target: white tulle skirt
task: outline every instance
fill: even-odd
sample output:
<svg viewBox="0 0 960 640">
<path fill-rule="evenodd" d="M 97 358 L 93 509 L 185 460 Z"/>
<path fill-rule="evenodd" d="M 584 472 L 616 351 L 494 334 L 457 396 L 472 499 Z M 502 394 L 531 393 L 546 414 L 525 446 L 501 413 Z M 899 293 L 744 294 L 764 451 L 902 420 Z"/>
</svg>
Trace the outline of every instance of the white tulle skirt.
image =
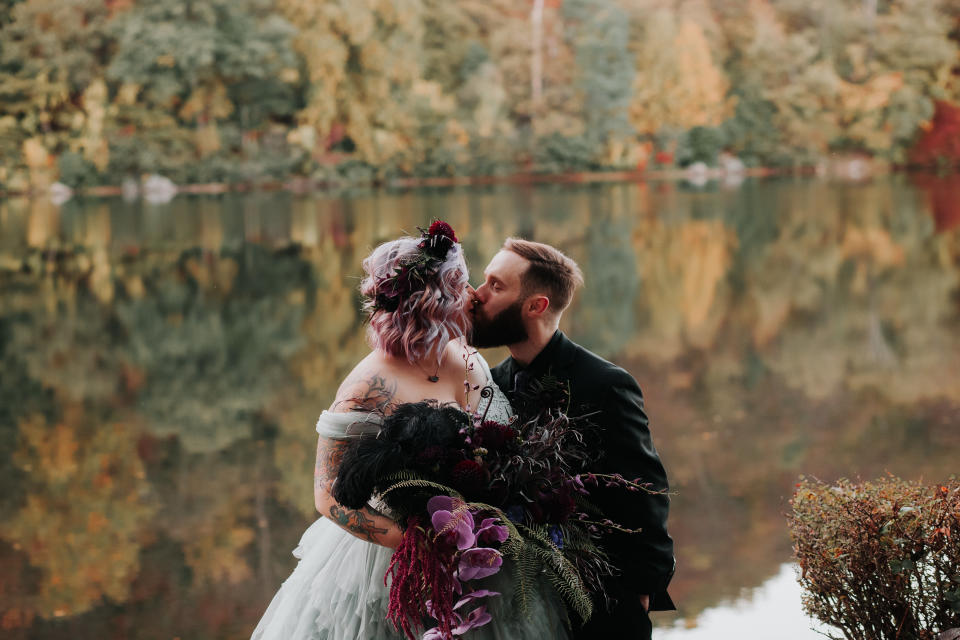
<svg viewBox="0 0 960 640">
<path fill-rule="evenodd" d="M 392 555 L 392 549 L 369 543 L 351 535 L 328 519 L 320 518 L 307 529 L 293 553 L 300 562 L 274 597 L 252 635 L 253 640 L 396 640 L 403 637 L 386 618 L 389 597 L 384 577 Z M 484 599 L 494 619 L 485 626 L 471 630 L 464 636 L 465 640 L 552 640 L 569 638 L 563 605 L 545 580 L 532 602 L 527 614 L 521 618 L 510 609 L 512 587 L 509 568 L 504 564 L 504 570 L 477 583 L 481 588 L 499 591 L 503 595 Z"/>
</svg>

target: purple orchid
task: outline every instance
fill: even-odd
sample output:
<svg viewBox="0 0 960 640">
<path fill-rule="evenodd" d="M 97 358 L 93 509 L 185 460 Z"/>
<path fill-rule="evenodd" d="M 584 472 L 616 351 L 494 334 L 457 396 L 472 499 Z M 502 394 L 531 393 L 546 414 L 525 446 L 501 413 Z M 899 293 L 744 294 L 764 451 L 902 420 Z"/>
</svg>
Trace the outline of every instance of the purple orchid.
<svg viewBox="0 0 960 640">
<path fill-rule="evenodd" d="M 461 555 L 458 571 L 458 578 L 463 581 L 483 578 L 494 574 L 498 572 L 503 561 L 502 556 L 496 549 L 481 547 L 468 549 Z"/>
<path fill-rule="evenodd" d="M 464 503 L 447 496 L 435 496 L 428 501 L 427 506 L 428 511 L 431 515 L 431 522 L 435 531 L 439 534 L 449 535 L 455 542 L 458 549 L 463 550 L 469 549 L 474 546 L 476 539 L 474 532 L 475 523 L 472 513 L 467 509 L 463 507 Z"/>
<path fill-rule="evenodd" d="M 509 532 L 506 526 L 497 524 L 500 520 L 497 518 L 487 518 L 482 521 L 480 526 L 476 531 L 477 544 L 501 543 L 507 540 L 509 536 Z"/>
<path fill-rule="evenodd" d="M 460 608 L 468 603 L 483 597 L 494 596 L 500 595 L 501 593 L 489 590 L 483 589 L 470 592 L 465 595 L 454 605 L 453 609 L 455 610 Z"/>
<path fill-rule="evenodd" d="M 450 640 L 450 636 L 444 634 L 442 630 L 438 627 L 432 627 L 434 628 L 427 629 L 421 638 L 421 640 Z"/>
<path fill-rule="evenodd" d="M 470 612 L 462 621 L 462 623 L 452 630 L 453 636 L 462 635 L 471 629 L 485 625 L 492 620 L 492 616 L 486 610 L 486 606 L 482 605 Z"/>
<path fill-rule="evenodd" d="M 450 636 L 445 635 L 438 626 L 427 630 L 420 640 L 452 640 L 452 637 L 462 635 L 471 629 L 487 624 L 493 618 L 486 610 L 484 605 L 468 614 L 465 619 L 460 613 L 455 613 L 458 624 L 451 632 Z M 467 594 L 454 605 L 453 610 L 459 609 L 467 604 L 484 597 L 501 595 L 499 592 L 488 590 L 477 590 Z M 428 614 L 433 615 L 432 604 L 429 599 L 426 603 Z"/>
</svg>

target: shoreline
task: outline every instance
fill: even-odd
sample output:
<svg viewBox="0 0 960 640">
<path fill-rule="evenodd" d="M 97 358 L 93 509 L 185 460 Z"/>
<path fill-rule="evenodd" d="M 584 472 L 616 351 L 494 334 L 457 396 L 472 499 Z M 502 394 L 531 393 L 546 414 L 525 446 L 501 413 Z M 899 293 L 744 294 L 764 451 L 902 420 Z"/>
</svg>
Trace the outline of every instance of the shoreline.
<svg viewBox="0 0 960 640">
<path fill-rule="evenodd" d="M 227 193 L 286 191 L 296 194 L 331 192 L 353 187 L 369 187 L 384 189 L 440 188 L 470 186 L 556 184 L 581 184 L 623 182 L 687 181 L 767 177 L 791 175 L 808 176 L 821 174 L 815 166 L 782 169 L 765 167 L 746 168 L 741 171 L 730 172 L 715 168 L 695 172 L 687 169 L 629 170 L 555 173 L 520 172 L 501 175 L 416 177 L 381 179 L 360 182 L 322 181 L 296 175 L 284 181 L 230 183 L 222 182 L 175 185 L 177 194 L 204 195 L 219 195 Z M 70 190 L 71 196 L 108 197 L 123 196 L 124 190 L 122 185 L 104 185 Z M 48 188 L 39 190 L 13 191 L 0 190 L 0 198 L 32 198 L 48 195 Z"/>
<path fill-rule="evenodd" d="M 919 168 L 872 163 L 855 171 L 809 165 L 785 168 L 761 167 L 744 168 L 737 171 L 727 171 L 721 168 L 632 170 L 553 173 L 516 172 L 502 175 L 411 177 L 380 179 L 365 181 L 323 181 L 301 176 L 292 176 L 285 180 L 229 183 L 225 182 L 179 184 L 171 183 L 170 197 L 180 194 L 197 195 L 220 195 L 228 193 L 269 192 L 287 191 L 297 195 L 339 191 L 345 189 L 363 187 L 379 189 L 404 189 L 507 185 L 622 183 L 638 183 L 676 181 L 687 181 L 701 186 L 709 181 L 792 176 L 830 178 L 855 182 L 893 173 L 932 173 Z M 106 185 L 75 189 L 60 185 L 68 195 L 67 200 L 75 196 L 94 197 L 115 197 L 124 195 L 124 187 L 120 185 Z M 42 189 L 15 191 L 0 190 L 0 199 L 43 197 L 50 195 L 50 186 Z M 143 196 L 143 185 L 138 181 L 136 199 Z"/>
</svg>

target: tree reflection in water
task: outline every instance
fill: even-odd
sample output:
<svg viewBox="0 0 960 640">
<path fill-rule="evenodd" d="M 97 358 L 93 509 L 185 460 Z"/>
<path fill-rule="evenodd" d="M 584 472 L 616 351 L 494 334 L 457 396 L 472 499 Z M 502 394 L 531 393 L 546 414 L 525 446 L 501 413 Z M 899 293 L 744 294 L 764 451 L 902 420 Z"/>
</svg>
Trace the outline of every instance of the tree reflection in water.
<svg viewBox="0 0 960 640">
<path fill-rule="evenodd" d="M 357 291 L 361 260 L 373 245 L 436 217 L 448 219 L 463 239 L 475 280 L 506 234 L 522 234 L 563 247 L 583 265 L 588 283 L 564 323 L 573 338 L 627 367 L 644 387 L 656 441 L 676 489 L 670 525 L 677 543 L 678 571 L 671 590 L 681 612 L 659 616 L 660 624 L 695 615 L 773 577 L 791 554 L 783 515 L 797 475 L 871 477 L 885 472 L 932 481 L 953 471 L 950 453 L 960 446 L 960 304 L 960 235 L 943 193 L 957 187 L 947 179 L 886 178 L 854 185 L 788 180 L 744 183 L 739 189 L 687 189 L 672 184 L 472 189 L 302 197 L 273 194 L 178 199 L 161 206 L 72 201 L 59 210 L 44 202 L 0 201 L 0 479 L 0 591 L 7 606 L 0 614 L 4 637 L 136 637 L 227 638 L 247 635 L 294 560 L 289 552 L 313 515 L 311 484 L 316 416 L 330 402 L 339 381 L 366 350 Z"/>
</svg>

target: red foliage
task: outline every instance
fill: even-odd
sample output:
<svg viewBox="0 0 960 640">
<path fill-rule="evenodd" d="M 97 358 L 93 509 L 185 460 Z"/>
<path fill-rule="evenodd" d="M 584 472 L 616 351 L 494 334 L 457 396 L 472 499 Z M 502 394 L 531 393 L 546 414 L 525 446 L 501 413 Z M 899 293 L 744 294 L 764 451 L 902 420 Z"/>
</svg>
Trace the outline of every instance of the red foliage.
<svg viewBox="0 0 960 640">
<path fill-rule="evenodd" d="M 926 174 L 913 175 L 912 181 L 927 196 L 935 222 L 935 228 L 938 233 L 945 232 L 960 226 L 960 174 L 954 174 L 943 176 L 938 176 Z"/>
<path fill-rule="evenodd" d="M 951 165 L 960 167 L 960 106 L 943 101 L 936 101 L 935 106 L 935 113 L 930 127 L 917 142 L 910 153 L 910 164 L 925 166 L 936 166 L 945 162 Z"/>
<path fill-rule="evenodd" d="M 658 151 L 654 157 L 655 161 L 660 165 L 668 166 L 673 164 L 674 156 L 673 152 L 667 151 Z"/>
<path fill-rule="evenodd" d="M 414 630 L 422 627 L 422 621 L 428 613 L 438 620 L 438 626 L 449 638 L 453 628 L 458 622 L 453 609 L 455 593 L 454 563 L 454 547 L 447 553 L 428 537 L 417 517 L 409 518 L 407 528 L 392 558 L 383 583 L 391 576 L 389 604 L 387 617 L 398 631 L 402 631 L 410 640 L 415 640 Z M 426 611 L 424 593 L 430 593 L 431 611 Z"/>
</svg>

